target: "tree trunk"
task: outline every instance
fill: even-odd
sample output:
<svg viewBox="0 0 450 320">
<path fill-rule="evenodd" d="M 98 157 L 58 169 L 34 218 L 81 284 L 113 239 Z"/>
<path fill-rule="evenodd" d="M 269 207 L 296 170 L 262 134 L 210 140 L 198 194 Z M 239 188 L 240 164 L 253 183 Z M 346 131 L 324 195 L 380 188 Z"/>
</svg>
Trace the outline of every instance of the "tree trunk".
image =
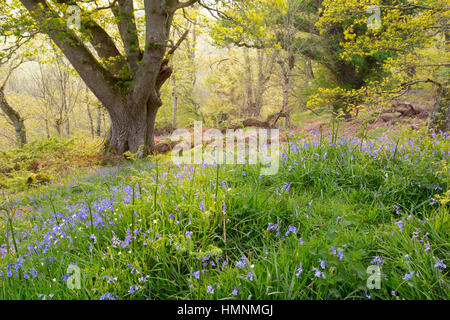
<svg viewBox="0 0 450 320">
<path fill-rule="evenodd" d="M 101 115 L 102 111 L 100 107 L 98 107 L 97 112 L 97 123 L 96 134 L 99 138 L 101 135 Z"/>
<path fill-rule="evenodd" d="M 20 116 L 18 112 L 13 109 L 8 103 L 4 94 L 4 87 L 0 87 L 0 108 L 6 115 L 13 125 L 15 130 L 15 134 L 17 143 L 20 147 L 27 143 L 26 131 L 25 130 L 24 119 Z"/>
<path fill-rule="evenodd" d="M 177 87 L 176 76 L 174 73 L 172 76 L 172 126 L 174 130 L 177 128 L 177 114 L 178 98 Z"/>
<path fill-rule="evenodd" d="M 294 54 L 289 54 L 286 60 L 280 62 L 282 70 L 283 78 L 283 98 L 282 111 L 285 116 L 284 127 L 288 129 L 291 125 L 290 119 L 289 100 L 290 93 L 291 87 L 291 79 L 292 75 L 295 65 L 295 58 Z"/>
<path fill-rule="evenodd" d="M 45 120 L 45 126 L 47 139 L 50 138 L 50 135 L 49 122 L 47 118 Z"/>
<path fill-rule="evenodd" d="M 96 136 L 95 135 L 93 119 L 90 107 L 89 102 L 86 104 L 88 116 L 90 128 L 91 134 L 92 137 Z"/>
<path fill-rule="evenodd" d="M 436 101 L 433 108 L 432 112 L 430 116 L 429 127 L 438 131 L 446 132 L 450 131 L 450 89 L 446 86 L 438 86 L 437 90 L 437 94 Z"/>
<path fill-rule="evenodd" d="M 254 114 L 255 104 L 254 100 L 253 79 L 253 75 L 251 66 L 250 53 L 249 54 L 250 48 L 244 48 L 245 73 L 245 77 L 243 77 L 245 89 L 245 99 L 242 112 L 246 115 L 250 116 Z"/>
<path fill-rule="evenodd" d="M 154 133 L 156 116 L 161 103 L 160 101 L 150 101 L 145 105 L 137 107 L 132 105 L 122 106 L 118 106 L 114 108 L 110 108 L 111 130 L 111 139 L 110 143 L 112 149 L 115 153 L 122 154 L 128 151 L 141 157 L 150 153 L 154 150 Z"/>
<path fill-rule="evenodd" d="M 70 122 L 69 118 L 66 122 L 66 133 L 67 137 L 70 137 Z"/>
</svg>

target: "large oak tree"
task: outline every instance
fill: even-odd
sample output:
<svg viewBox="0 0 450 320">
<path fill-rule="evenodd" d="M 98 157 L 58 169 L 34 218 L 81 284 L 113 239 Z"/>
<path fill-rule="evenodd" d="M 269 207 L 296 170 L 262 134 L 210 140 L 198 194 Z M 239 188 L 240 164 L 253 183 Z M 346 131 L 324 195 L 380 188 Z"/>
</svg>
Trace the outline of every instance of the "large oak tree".
<svg viewBox="0 0 450 320">
<path fill-rule="evenodd" d="M 90 89 L 106 108 L 111 118 L 111 145 L 114 151 L 120 154 L 128 151 L 145 155 L 154 150 L 154 126 L 157 113 L 162 103 L 160 96 L 160 89 L 172 73 L 168 57 L 176 48 L 178 43 L 174 45 L 169 39 L 173 18 L 177 10 L 193 6 L 198 0 L 120 0 L 98 1 L 88 0 L 84 1 L 70 0 L 19 0 L 41 32 L 47 34 L 69 61 Z M 75 18 L 67 14 L 69 5 L 75 5 L 80 9 L 81 26 L 79 30 L 70 27 L 67 20 Z M 73 15 L 78 10 L 68 10 Z"/>
</svg>

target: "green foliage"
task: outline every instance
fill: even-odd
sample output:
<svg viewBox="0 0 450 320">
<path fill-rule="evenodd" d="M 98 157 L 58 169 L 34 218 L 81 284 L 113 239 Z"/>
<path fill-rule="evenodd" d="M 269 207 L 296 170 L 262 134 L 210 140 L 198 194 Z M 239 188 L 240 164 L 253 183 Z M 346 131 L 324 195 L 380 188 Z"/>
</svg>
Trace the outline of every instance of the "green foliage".
<svg viewBox="0 0 450 320">
<path fill-rule="evenodd" d="M 86 168 L 90 166 L 95 165 L 99 162 L 98 153 L 98 145 L 95 141 L 79 138 L 65 139 L 57 137 L 52 137 L 48 139 L 36 140 L 29 143 L 22 148 L 18 148 L 0 151 L 0 188 L 23 189 L 29 187 L 56 181 L 62 177 L 81 168 Z"/>
</svg>

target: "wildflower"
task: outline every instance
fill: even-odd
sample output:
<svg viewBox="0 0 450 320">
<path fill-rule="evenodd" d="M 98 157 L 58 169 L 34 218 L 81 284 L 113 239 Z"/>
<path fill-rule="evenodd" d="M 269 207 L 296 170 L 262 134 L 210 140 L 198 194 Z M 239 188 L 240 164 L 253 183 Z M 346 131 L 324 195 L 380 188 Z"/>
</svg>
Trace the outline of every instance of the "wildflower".
<svg viewBox="0 0 450 320">
<path fill-rule="evenodd" d="M 313 271 L 315 272 L 315 277 L 319 278 L 323 277 L 321 278 L 325 279 L 325 276 L 323 272 L 322 272 L 317 268 L 313 267 Z"/>
<path fill-rule="evenodd" d="M 291 182 L 285 182 L 281 190 L 282 191 L 284 192 L 285 190 L 286 192 L 289 191 L 291 184 Z"/>
<path fill-rule="evenodd" d="M 30 271 L 34 278 L 38 277 L 38 275 L 34 268 L 33 268 L 31 269 L 30 270 Z"/>
<path fill-rule="evenodd" d="M 428 241 L 425 245 L 425 252 L 426 252 L 431 249 L 431 247 Z"/>
<path fill-rule="evenodd" d="M 443 262 L 443 261 L 437 258 L 436 259 L 436 264 L 434 266 L 435 268 L 446 269 L 446 265 Z"/>
<path fill-rule="evenodd" d="M 140 286 L 136 285 L 132 285 L 129 290 L 128 292 L 131 294 L 135 293 L 137 291 L 140 289 Z"/>
<path fill-rule="evenodd" d="M 251 281 L 253 280 L 253 274 L 249 271 L 247 274 L 246 278 L 244 279 Z"/>
<path fill-rule="evenodd" d="M 205 209 L 204 205 L 203 200 L 200 204 L 200 208 L 202 212 L 203 211 L 204 213 Z"/>
<path fill-rule="evenodd" d="M 93 240 L 94 244 L 98 243 L 97 242 L 97 239 L 95 235 L 93 234 L 91 234 L 89 239 Z"/>
<path fill-rule="evenodd" d="M 299 238 L 299 243 L 302 245 L 304 245 L 304 243 L 302 239 L 303 238 Z"/>
<path fill-rule="evenodd" d="M 326 266 L 325 261 L 324 261 L 320 259 L 319 258 L 320 266 L 322 269 L 325 269 Z"/>
<path fill-rule="evenodd" d="M 200 273 L 200 271 L 197 271 L 193 273 L 193 276 L 197 279 L 199 279 Z"/>
<path fill-rule="evenodd" d="M 267 230 L 268 231 L 274 230 L 279 231 L 279 226 L 277 224 L 269 223 Z"/>
<path fill-rule="evenodd" d="M 401 220 L 395 223 L 398 227 L 400 230 L 401 233 L 403 231 L 403 227 L 404 225 L 402 221 Z"/>
<path fill-rule="evenodd" d="M 245 261 L 238 261 L 237 263 L 236 261 L 236 265 L 238 268 L 242 268 L 241 269 L 245 267 L 246 263 Z"/>
<path fill-rule="evenodd" d="M 300 263 L 299 268 L 297 270 L 296 276 L 298 277 L 302 274 L 303 270 L 302 267 L 302 263 Z"/>
<path fill-rule="evenodd" d="M 171 213 L 168 218 L 172 220 L 175 219 L 175 216 Z"/>
<path fill-rule="evenodd" d="M 405 275 L 402 279 L 402 280 L 406 280 L 406 281 L 411 279 L 414 275 L 414 271 L 410 271 L 409 273 L 405 274 Z"/>
<path fill-rule="evenodd" d="M 117 277 L 105 276 L 103 277 L 107 279 L 107 282 L 108 284 L 112 282 L 117 281 Z"/>
<path fill-rule="evenodd" d="M 381 266 L 383 264 L 384 260 L 385 259 L 380 256 L 375 256 L 373 257 L 374 259 L 369 263 L 373 264 L 377 264 Z"/>
<path fill-rule="evenodd" d="M 289 234 L 290 233 L 297 234 L 297 228 L 293 226 L 289 226 L 288 229 L 285 234 L 286 238 Z"/>
<path fill-rule="evenodd" d="M 117 295 L 113 296 L 109 293 L 107 293 L 103 294 L 100 298 L 100 300 L 117 300 L 118 298 L 118 296 Z"/>
<path fill-rule="evenodd" d="M 192 237 L 193 232 L 187 231 L 186 230 L 185 237 Z"/>
<path fill-rule="evenodd" d="M 342 251 L 338 251 L 337 254 L 337 258 L 338 256 L 339 260 L 342 260 L 343 256 L 343 252 Z"/>
<path fill-rule="evenodd" d="M 395 291 L 391 291 L 391 295 L 395 297 L 396 295 Z"/>
<path fill-rule="evenodd" d="M 214 293 L 214 288 L 212 286 L 208 286 L 207 289 L 207 293 L 215 294 Z"/>
<path fill-rule="evenodd" d="M 238 292 L 238 291 L 235 287 L 232 292 L 233 297 L 234 296 L 237 296 Z"/>
</svg>

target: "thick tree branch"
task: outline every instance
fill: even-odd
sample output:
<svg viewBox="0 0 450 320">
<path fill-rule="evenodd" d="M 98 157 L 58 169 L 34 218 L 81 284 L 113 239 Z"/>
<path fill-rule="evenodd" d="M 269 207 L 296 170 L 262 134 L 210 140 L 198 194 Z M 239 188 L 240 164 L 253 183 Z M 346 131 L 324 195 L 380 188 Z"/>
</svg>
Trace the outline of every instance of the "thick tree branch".
<svg viewBox="0 0 450 320">
<path fill-rule="evenodd" d="M 118 26 L 120 35 L 125 49 L 125 53 L 127 57 L 127 61 L 129 69 L 134 75 L 137 69 L 138 63 L 141 57 L 140 45 L 139 42 L 137 29 L 134 14 L 133 0 L 117 0 L 117 6 L 112 8 L 112 12 L 118 20 Z"/>
<path fill-rule="evenodd" d="M 107 105 L 112 105 L 116 103 L 121 96 L 120 91 L 115 88 L 117 81 L 110 72 L 107 71 L 96 59 L 89 50 L 76 35 L 75 33 L 66 26 L 65 21 L 59 21 L 52 9 L 42 0 L 19 0 L 33 16 L 34 15 L 43 30 L 61 50 L 87 85 L 96 96 Z"/>
<path fill-rule="evenodd" d="M 107 60 L 113 58 L 122 57 L 114 42 L 107 32 L 93 19 L 86 13 L 82 12 L 83 19 L 81 19 L 81 25 L 82 31 L 88 31 L 90 35 L 90 42 L 94 48 L 96 52 L 101 59 Z M 107 66 L 108 70 L 115 75 L 119 72 L 123 65 L 124 61 L 120 61 L 115 64 Z M 56 0 L 57 3 L 69 5 L 76 5 L 76 0 Z M 117 0 L 115 0 L 111 6 L 114 5 Z M 102 8 L 96 8 L 97 11 Z"/>
</svg>

